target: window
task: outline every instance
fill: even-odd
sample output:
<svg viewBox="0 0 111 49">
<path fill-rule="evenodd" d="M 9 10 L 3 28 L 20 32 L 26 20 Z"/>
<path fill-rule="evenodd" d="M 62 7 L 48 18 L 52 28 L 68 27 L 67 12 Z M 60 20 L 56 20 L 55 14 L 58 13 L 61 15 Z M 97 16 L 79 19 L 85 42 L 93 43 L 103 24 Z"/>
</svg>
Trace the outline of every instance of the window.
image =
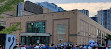
<svg viewBox="0 0 111 49">
<path fill-rule="evenodd" d="M 98 29 L 98 35 L 97 35 L 100 39 L 102 31 Z"/>
<path fill-rule="evenodd" d="M 97 29 L 97 37 L 99 33 L 99 29 Z"/>
<path fill-rule="evenodd" d="M 86 32 L 84 32 L 84 36 L 86 36 Z"/>
<path fill-rule="evenodd" d="M 18 10 L 17 8 L 18 12 L 17 10 L 18 14 L 17 12 L 18 15 L 16 16 L 22 16 L 21 11 L 22 13 L 22 3 L 18 3 Z"/>
<path fill-rule="evenodd" d="M 102 37 L 103 39 L 104 35 L 102 32 Z"/>
<path fill-rule="evenodd" d="M 6 26 L 6 24 L 4 23 L 0 23 L 0 26 Z"/>
<path fill-rule="evenodd" d="M 59 36 L 58 40 L 59 38 L 59 40 L 63 40 L 63 36 Z"/>
<path fill-rule="evenodd" d="M 64 24 L 58 24 L 57 27 L 57 33 L 60 34 L 65 34 L 66 32 L 66 25 Z"/>
<path fill-rule="evenodd" d="M 36 33 L 45 33 L 45 22 L 35 22 L 31 23 L 27 23 L 27 32 Z"/>
</svg>

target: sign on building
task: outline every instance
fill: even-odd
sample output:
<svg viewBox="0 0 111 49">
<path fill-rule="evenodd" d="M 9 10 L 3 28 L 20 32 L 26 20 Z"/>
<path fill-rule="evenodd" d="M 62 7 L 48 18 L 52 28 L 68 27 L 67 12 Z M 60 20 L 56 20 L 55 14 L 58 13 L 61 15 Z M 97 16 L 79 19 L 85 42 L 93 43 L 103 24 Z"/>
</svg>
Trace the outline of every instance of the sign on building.
<svg viewBox="0 0 111 49">
<path fill-rule="evenodd" d="M 0 46 L 1 44 L 2 48 L 9 49 L 13 49 L 16 44 L 16 36 L 15 35 L 7 34 L 0 34 Z"/>
</svg>

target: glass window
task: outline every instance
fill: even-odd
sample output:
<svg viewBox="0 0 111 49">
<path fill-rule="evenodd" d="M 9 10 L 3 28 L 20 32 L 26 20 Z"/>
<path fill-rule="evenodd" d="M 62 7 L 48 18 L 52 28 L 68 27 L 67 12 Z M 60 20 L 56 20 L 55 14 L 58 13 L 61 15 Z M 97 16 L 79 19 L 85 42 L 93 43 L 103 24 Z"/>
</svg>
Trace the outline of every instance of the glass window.
<svg viewBox="0 0 111 49">
<path fill-rule="evenodd" d="M 59 40 L 63 40 L 63 36 L 59 36 Z"/>
<path fill-rule="evenodd" d="M 104 35 L 102 32 L 102 37 L 103 39 Z"/>
<path fill-rule="evenodd" d="M 58 24 L 57 27 L 57 33 L 60 34 L 65 34 L 66 32 L 66 25 L 64 24 Z"/>
<path fill-rule="evenodd" d="M 27 32 L 36 33 L 45 33 L 45 22 L 35 22 L 31 23 L 27 23 Z"/>
<path fill-rule="evenodd" d="M 97 29 L 97 37 L 99 33 L 99 29 Z"/>
<path fill-rule="evenodd" d="M 21 11 L 22 13 L 22 3 L 18 3 L 18 14 L 17 12 L 18 15 L 16 16 L 22 16 Z"/>
<path fill-rule="evenodd" d="M 84 32 L 84 36 L 87 36 L 85 34 L 87 33 Z"/>
<path fill-rule="evenodd" d="M 31 23 L 27 23 L 27 32 L 32 32 L 32 27 Z"/>
</svg>

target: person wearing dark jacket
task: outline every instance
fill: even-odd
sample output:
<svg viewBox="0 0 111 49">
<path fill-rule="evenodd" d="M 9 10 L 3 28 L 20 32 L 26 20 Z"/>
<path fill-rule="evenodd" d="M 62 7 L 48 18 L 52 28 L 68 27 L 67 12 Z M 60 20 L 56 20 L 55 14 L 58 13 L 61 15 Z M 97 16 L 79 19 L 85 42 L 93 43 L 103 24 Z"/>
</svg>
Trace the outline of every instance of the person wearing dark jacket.
<svg viewBox="0 0 111 49">
<path fill-rule="evenodd" d="M 71 49 L 71 48 L 68 44 L 66 48 L 67 49 Z"/>
</svg>

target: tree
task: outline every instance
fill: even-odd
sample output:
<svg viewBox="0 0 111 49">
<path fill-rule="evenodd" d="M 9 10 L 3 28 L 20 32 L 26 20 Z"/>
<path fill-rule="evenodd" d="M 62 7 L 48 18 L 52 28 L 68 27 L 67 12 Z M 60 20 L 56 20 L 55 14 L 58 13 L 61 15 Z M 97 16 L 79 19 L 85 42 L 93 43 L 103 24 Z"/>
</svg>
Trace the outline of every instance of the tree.
<svg viewBox="0 0 111 49">
<path fill-rule="evenodd" d="M 0 0 L 0 4 L 1 2 L 0 7 L 0 15 L 5 12 L 9 11 L 13 11 L 15 9 L 14 5 L 15 6 L 20 2 L 24 2 L 24 0 Z M 20 30 L 22 29 L 17 27 L 21 24 L 19 23 L 18 23 L 15 25 L 10 26 L 12 27 L 6 28 L 0 31 L 0 33 L 5 34 L 9 34 L 18 30 Z M 3 17 L 2 16 L 2 18 L 3 18 Z"/>
<path fill-rule="evenodd" d="M 108 44 L 108 40 L 111 40 L 111 35 L 109 34 L 108 33 L 105 37 L 106 45 Z"/>
<path fill-rule="evenodd" d="M 21 24 L 19 23 L 15 24 L 14 24 L 8 28 L 6 28 L 0 31 L 0 34 L 10 34 L 18 30 L 22 30 L 23 29 L 17 27 Z"/>
<path fill-rule="evenodd" d="M 0 6 L 0 14 L 1 14 L 8 11 L 14 10 L 15 7 L 14 6 L 18 4 L 20 2 L 24 2 L 24 0 L 0 0 L 1 5 Z"/>
</svg>

